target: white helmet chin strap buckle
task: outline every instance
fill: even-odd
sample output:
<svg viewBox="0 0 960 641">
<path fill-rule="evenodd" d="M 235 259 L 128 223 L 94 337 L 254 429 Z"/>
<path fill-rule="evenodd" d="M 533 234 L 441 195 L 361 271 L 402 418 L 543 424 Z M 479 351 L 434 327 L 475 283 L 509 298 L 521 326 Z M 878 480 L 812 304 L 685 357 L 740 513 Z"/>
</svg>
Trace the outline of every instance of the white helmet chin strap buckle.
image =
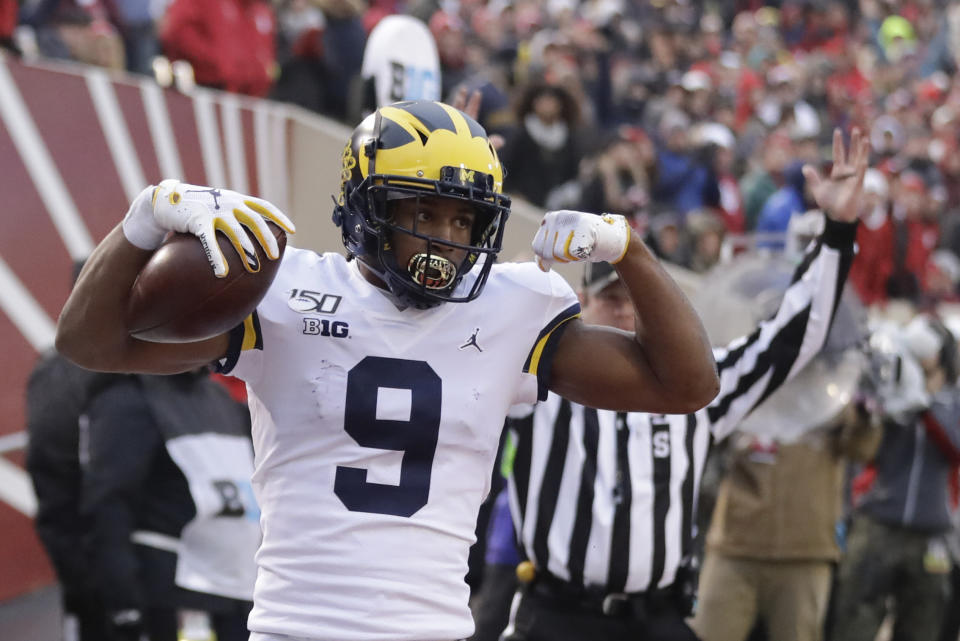
<svg viewBox="0 0 960 641">
<path fill-rule="evenodd" d="M 440 290 L 448 288 L 455 280 L 457 273 L 457 266 L 447 258 L 425 253 L 417 253 L 408 261 L 407 269 L 413 281 L 429 290 Z"/>
</svg>

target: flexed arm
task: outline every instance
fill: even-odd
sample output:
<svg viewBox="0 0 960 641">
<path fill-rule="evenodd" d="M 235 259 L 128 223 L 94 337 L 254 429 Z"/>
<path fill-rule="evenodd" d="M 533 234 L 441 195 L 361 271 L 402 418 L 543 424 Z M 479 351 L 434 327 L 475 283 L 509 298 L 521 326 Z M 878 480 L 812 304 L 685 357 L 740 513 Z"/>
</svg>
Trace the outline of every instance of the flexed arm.
<svg viewBox="0 0 960 641">
<path fill-rule="evenodd" d="M 704 407 L 716 394 L 718 384 L 714 362 L 705 330 L 691 304 L 654 255 L 622 217 L 608 214 L 602 216 L 574 211 L 547 212 L 532 245 L 541 268 L 546 270 L 552 262 L 606 261 L 613 264 L 629 293 L 636 315 L 635 332 L 625 332 L 609 327 L 587 324 L 577 319 L 570 321 L 559 339 L 553 361 L 550 389 L 569 400 L 595 408 L 663 413 L 688 413 Z"/>
</svg>

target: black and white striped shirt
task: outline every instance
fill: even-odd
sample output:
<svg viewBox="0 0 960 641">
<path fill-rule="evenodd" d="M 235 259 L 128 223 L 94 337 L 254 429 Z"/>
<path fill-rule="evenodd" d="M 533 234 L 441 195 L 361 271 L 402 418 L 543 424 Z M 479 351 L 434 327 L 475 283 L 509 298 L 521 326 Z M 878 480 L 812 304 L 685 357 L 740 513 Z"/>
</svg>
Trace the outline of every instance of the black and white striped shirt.
<svg viewBox="0 0 960 641">
<path fill-rule="evenodd" d="M 596 410 L 575 404 L 552 394 L 527 417 L 509 421 L 516 448 L 509 488 L 511 509 L 523 553 L 542 571 L 578 586 L 598 587 L 607 592 L 640 592 L 671 585 L 682 560 L 690 553 L 697 494 L 711 438 L 719 440 L 727 436 L 747 414 L 807 364 L 819 352 L 826 339 L 854 253 L 855 224 L 828 221 L 821 238 L 811 246 L 797 270 L 776 314 L 749 334 L 714 352 L 722 387 L 710 406 L 688 415 L 664 415 Z"/>
</svg>

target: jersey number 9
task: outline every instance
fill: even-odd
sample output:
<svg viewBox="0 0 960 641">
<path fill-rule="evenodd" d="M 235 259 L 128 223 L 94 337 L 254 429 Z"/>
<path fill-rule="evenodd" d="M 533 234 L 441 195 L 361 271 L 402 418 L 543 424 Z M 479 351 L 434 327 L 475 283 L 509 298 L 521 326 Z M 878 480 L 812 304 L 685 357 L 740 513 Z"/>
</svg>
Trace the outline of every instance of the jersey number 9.
<svg viewBox="0 0 960 641">
<path fill-rule="evenodd" d="M 441 379 L 427 362 L 368 356 L 348 371 L 344 418 L 344 429 L 360 446 L 403 452 L 399 484 L 395 485 L 368 482 L 366 469 L 338 465 L 335 478 L 334 492 L 349 510 L 354 511 L 410 517 L 428 502 L 433 460 L 436 449 L 440 424 L 442 389 Z M 410 391 L 410 411 L 408 421 L 377 418 L 378 393 L 382 387 Z"/>
</svg>

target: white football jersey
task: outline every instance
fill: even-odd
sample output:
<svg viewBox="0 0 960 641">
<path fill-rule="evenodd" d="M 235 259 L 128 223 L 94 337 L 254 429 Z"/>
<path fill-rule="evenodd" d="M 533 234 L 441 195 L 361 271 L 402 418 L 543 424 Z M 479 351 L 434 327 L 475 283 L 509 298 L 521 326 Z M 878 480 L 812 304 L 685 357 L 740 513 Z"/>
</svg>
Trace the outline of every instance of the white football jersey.
<svg viewBox="0 0 960 641">
<path fill-rule="evenodd" d="M 464 578 L 479 506 L 486 494 L 504 418 L 511 404 L 544 398 L 552 354 L 564 323 L 579 314 L 579 304 L 568 284 L 558 274 L 541 272 L 533 263 L 494 265 L 482 296 L 469 303 L 446 303 L 429 310 L 398 310 L 386 294 L 365 280 L 356 265 L 340 256 L 288 248 L 274 285 L 253 316 L 234 332 L 224 368 L 248 383 L 255 453 L 254 489 L 262 513 L 263 541 L 257 554 L 258 572 L 250 628 L 255 632 L 344 641 L 454 640 L 471 636 L 473 628 Z"/>
</svg>

